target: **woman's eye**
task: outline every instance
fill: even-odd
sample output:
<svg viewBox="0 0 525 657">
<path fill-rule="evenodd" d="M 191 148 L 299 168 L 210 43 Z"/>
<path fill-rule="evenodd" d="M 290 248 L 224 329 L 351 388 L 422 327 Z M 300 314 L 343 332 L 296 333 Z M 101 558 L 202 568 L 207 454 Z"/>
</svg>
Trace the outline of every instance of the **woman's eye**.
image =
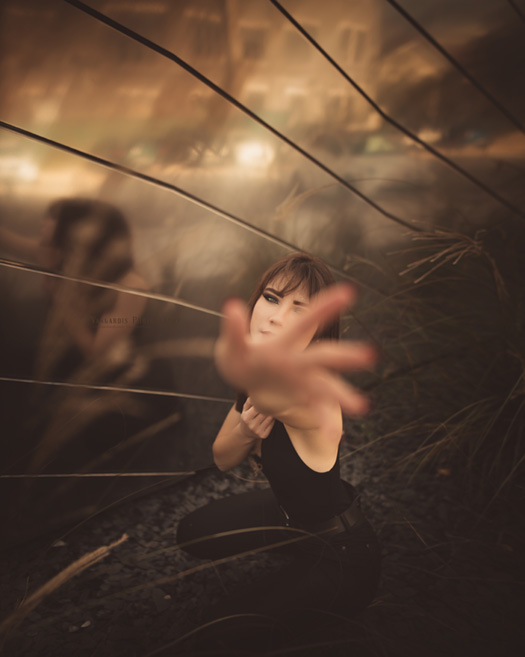
<svg viewBox="0 0 525 657">
<path fill-rule="evenodd" d="M 271 303 L 278 303 L 278 298 L 273 295 L 269 293 L 264 293 L 264 295 L 263 295 L 266 300 Z"/>
</svg>

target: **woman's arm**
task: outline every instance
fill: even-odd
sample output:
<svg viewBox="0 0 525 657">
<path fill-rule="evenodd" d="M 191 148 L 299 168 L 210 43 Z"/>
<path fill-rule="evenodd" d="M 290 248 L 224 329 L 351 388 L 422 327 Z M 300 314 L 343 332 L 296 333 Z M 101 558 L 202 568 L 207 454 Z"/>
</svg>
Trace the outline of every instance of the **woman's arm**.
<svg viewBox="0 0 525 657">
<path fill-rule="evenodd" d="M 250 338 L 248 316 L 245 308 L 240 302 L 230 301 L 225 308 L 225 315 L 215 352 L 216 364 L 223 377 L 239 389 L 248 390 L 253 406 L 261 413 L 275 418 L 284 424 L 296 450 L 307 465 L 321 472 L 331 468 L 335 460 L 342 432 L 341 408 L 349 415 L 358 415 L 366 412 L 368 405 L 366 397 L 347 383 L 337 372 L 370 367 L 374 360 L 374 352 L 368 345 L 354 342 L 319 341 L 305 349 L 298 346 L 305 342 L 300 338 L 338 314 L 352 300 L 353 292 L 348 286 L 334 286 L 321 292 L 299 319 L 268 340 L 255 342 Z M 248 447 L 238 462 L 249 452 Z"/>
<path fill-rule="evenodd" d="M 248 397 L 244 405 L 242 413 L 237 412 L 235 405 L 231 408 L 213 444 L 213 450 L 214 462 L 220 470 L 226 471 L 240 464 L 256 446 L 259 440 L 268 437 L 275 419 L 259 414 Z"/>
</svg>

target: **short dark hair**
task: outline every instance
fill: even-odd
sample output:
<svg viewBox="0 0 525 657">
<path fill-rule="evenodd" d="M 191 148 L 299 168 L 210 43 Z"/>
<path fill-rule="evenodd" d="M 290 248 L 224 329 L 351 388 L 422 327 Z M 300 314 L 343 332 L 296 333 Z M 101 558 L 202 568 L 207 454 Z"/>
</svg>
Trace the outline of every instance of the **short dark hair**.
<svg viewBox="0 0 525 657">
<path fill-rule="evenodd" d="M 57 248 L 61 254 L 60 268 L 62 268 L 70 252 L 81 247 L 82 261 L 77 263 L 80 275 L 88 275 L 97 271 L 97 278 L 112 282 L 117 280 L 133 267 L 133 259 L 131 249 L 131 233 L 127 222 L 121 211 L 110 203 L 88 198 L 65 198 L 54 201 L 48 208 L 48 215 L 57 222 L 51 239 L 51 246 Z M 93 232 L 89 239 L 84 238 L 81 228 L 86 225 L 93 226 Z M 130 246 L 113 252 L 107 248 L 115 244 L 117 240 Z"/>
<path fill-rule="evenodd" d="M 334 277 L 328 266 L 318 257 L 303 252 L 296 252 L 288 255 L 273 264 L 261 277 L 248 302 L 248 308 L 250 316 L 257 301 L 268 285 L 277 279 L 283 279 L 284 287 L 277 291 L 283 295 L 289 294 L 300 287 L 305 286 L 310 298 L 323 289 L 335 283 Z M 323 326 L 315 338 L 337 340 L 340 336 L 340 318 L 338 317 L 329 324 Z"/>
</svg>

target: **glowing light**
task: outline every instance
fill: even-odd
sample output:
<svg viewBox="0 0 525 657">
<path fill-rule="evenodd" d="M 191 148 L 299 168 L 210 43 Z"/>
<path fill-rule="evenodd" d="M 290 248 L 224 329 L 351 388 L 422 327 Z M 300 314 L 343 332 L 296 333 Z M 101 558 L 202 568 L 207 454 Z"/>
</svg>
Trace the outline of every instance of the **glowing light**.
<svg viewBox="0 0 525 657">
<path fill-rule="evenodd" d="M 253 141 L 239 143 L 235 149 L 235 155 L 237 163 L 241 165 L 253 167 L 267 167 L 274 161 L 274 150 L 267 144 Z"/>
<path fill-rule="evenodd" d="M 35 181 L 39 173 L 39 169 L 33 161 L 24 157 L 14 155 L 0 157 L 0 178 L 10 183 L 18 181 L 23 182 L 31 182 Z"/>
<path fill-rule="evenodd" d="M 28 182 L 32 182 L 37 178 L 38 174 L 38 167 L 33 163 L 29 161 L 24 161 L 26 162 L 21 163 L 18 170 L 18 174 L 21 179 Z"/>
<path fill-rule="evenodd" d="M 418 131 L 418 136 L 420 139 L 429 143 L 434 143 L 439 141 L 443 136 L 442 131 L 432 128 L 426 128 Z"/>
</svg>

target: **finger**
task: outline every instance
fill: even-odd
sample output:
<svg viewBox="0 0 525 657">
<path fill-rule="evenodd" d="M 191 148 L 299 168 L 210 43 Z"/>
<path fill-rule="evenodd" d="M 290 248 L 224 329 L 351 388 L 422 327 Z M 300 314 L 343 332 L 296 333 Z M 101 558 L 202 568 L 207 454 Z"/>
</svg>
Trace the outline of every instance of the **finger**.
<svg viewBox="0 0 525 657">
<path fill-rule="evenodd" d="M 264 415 L 260 414 L 254 419 L 255 426 L 257 426 L 257 428 L 261 428 L 267 425 L 268 418 L 269 417 Z"/>
<path fill-rule="evenodd" d="M 375 363 L 377 359 L 377 352 L 373 347 L 366 343 L 351 341 L 333 342 L 327 341 L 323 341 L 307 348 L 301 355 L 301 364 L 304 366 L 322 367 L 334 370 L 355 370 L 370 369 Z"/>
<path fill-rule="evenodd" d="M 271 425 L 263 430 L 260 435 L 261 438 L 263 439 L 267 438 L 270 434 L 273 427 L 274 421 L 272 421 Z"/>
<path fill-rule="evenodd" d="M 324 372 L 316 377 L 312 377 L 308 385 L 308 394 L 314 400 L 330 397 L 336 400 L 340 405 L 343 412 L 348 415 L 353 416 L 359 416 L 365 414 L 369 409 L 370 404 L 368 398 L 344 380 L 342 377 Z"/>
<path fill-rule="evenodd" d="M 221 322 L 221 336 L 231 344 L 240 345 L 245 343 L 249 330 L 249 326 L 248 315 L 246 307 L 242 301 L 238 299 L 230 299 L 223 305 L 223 318 Z"/>
<path fill-rule="evenodd" d="M 355 288 L 345 283 L 343 284 L 337 284 L 322 290 L 313 300 L 308 308 L 293 325 L 282 334 L 282 338 L 283 344 L 288 344 L 293 345 L 298 336 L 299 336 L 315 327 L 323 326 L 336 317 L 343 309 L 347 307 L 355 300 L 356 294 Z"/>
<path fill-rule="evenodd" d="M 273 423 L 274 419 L 270 416 L 262 416 L 262 419 L 259 424 L 258 428 L 260 431 L 264 431 Z"/>
<path fill-rule="evenodd" d="M 272 429 L 275 422 L 275 419 L 271 417 L 268 417 L 264 424 L 261 427 L 261 432 L 260 434 L 262 438 L 267 438 L 270 433 Z"/>
<path fill-rule="evenodd" d="M 239 387 L 239 382 L 243 380 L 246 353 L 248 349 L 247 339 L 248 331 L 248 319 L 247 312 L 241 301 L 232 299 L 224 305 L 224 316 L 221 321 L 220 334 L 215 344 L 214 353 L 215 363 L 219 372 L 226 381 Z"/>
<path fill-rule="evenodd" d="M 251 408 L 243 412 L 243 418 L 245 422 L 254 422 L 258 415 L 258 413 L 254 407 L 251 407 Z"/>
</svg>

